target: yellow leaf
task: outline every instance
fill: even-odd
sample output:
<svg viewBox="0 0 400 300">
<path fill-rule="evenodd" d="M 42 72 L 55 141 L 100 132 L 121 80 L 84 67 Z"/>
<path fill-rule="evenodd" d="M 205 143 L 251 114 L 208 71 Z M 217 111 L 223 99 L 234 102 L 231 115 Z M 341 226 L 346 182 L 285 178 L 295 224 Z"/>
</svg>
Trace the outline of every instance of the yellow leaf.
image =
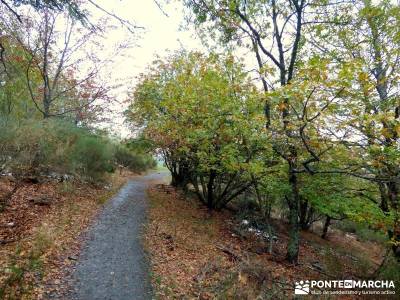
<svg viewBox="0 0 400 300">
<path fill-rule="evenodd" d="M 280 102 L 282 103 L 279 103 L 278 108 L 281 112 L 282 111 L 286 109 L 286 104 L 284 102 Z"/>
<path fill-rule="evenodd" d="M 382 128 L 381 133 L 385 138 L 391 138 L 392 136 L 392 134 L 388 128 Z"/>
<path fill-rule="evenodd" d="M 242 273 L 239 273 L 238 280 L 242 285 L 246 285 L 247 283 L 247 278 L 244 274 L 243 276 Z"/>
<path fill-rule="evenodd" d="M 398 136 L 400 136 L 400 124 L 398 124 L 394 126 L 394 129 Z"/>
</svg>

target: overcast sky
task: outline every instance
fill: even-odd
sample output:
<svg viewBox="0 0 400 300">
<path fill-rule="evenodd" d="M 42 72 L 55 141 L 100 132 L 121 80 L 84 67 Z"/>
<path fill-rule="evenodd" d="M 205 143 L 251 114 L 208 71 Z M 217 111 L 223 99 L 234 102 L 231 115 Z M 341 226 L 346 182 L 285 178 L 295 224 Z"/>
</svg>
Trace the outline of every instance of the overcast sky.
<svg viewBox="0 0 400 300">
<path fill-rule="evenodd" d="M 122 58 L 120 67 L 127 72 L 133 74 L 143 71 L 145 66 L 152 62 L 156 55 L 165 55 L 167 50 L 175 50 L 183 47 L 190 49 L 200 48 L 200 44 L 195 37 L 193 30 L 189 31 L 182 31 L 178 29 L 183 22 L 183 6 L 179 3 L 173 3 L 163 6 L 163 10 L 168 14 L 168 17 L 159 9 L 153 0 L 124 0 L 120 1 L 100 0 L 95 1 L 106 9 L 127 20 L 130 20 L 140 26 L 144 27 L 144 30 L 137 30 L 140 35 L 137 41 L 138 46 L 130 51 L 131 57 L 128 63 Z M 121 28 L 121 34 L 118 38 L 124 37 L 125 31 Z M 116 37 L 114 36 L 109 39 L 113 41 Z"/>
<path fill-rule="evenodd" d="M 183 48 L 190 50 L 202 50 L 201 43 L 196 37 L 194 30 L 179 30 L 184 21 L 183 8 L 180 3 L 172 3 L 167 5 L 163 5 L 163 12 L 153 0 L 124 0 L 120 1 L 100 0 L 95 1 L 107 10 L 114 13 L 124 19 L 129 20 L 140 26 L 144 27 L 144 30 L 138 30 L 138 35 L 136 41 L 136 45 L 127 51 L 126 55 L 115 57 L 115 62 L 112 66 L 112 74 L 110 80 L 117 81 L 123 80 L 124 84 L 122 88 L 114 91 L 120 100 L 126 98 L 127 90 L 135 85 L 135 77 L 146 70 L 146 68 L 156 57 L 156 55 L 163 56 L 167 55 L 169 51 L 173 51 Z M 128 37 L 132 38 L 126 30 L 122 28 L 118 28 L 106 37 L 106 41 L 111 47 L 116 43 L 123 40 Z M 120 116 L 113 119 L 116 124 L 112 124 L 110 129 L 117 135 L 124 137 L 129 133 L 123 123 L 123 118 Z M 95 15 L 102 14 L 92 6 L 91 13 Z M 116 107 L 116 116 L 124 110 L 124 107 Z"/>
</svg>

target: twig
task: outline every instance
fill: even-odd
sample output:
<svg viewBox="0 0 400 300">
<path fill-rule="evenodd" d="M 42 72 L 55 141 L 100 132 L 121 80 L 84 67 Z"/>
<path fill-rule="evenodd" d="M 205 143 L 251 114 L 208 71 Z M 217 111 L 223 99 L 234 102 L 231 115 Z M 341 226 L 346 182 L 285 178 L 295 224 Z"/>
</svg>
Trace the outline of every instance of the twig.
<svg viewBox="0 0 400 300">
<path fill-rule="evenodd" d="M 14 239 L 10 239 L 8 240 L 0 240 L 0 245 L 3 245 L 17 241 Z"/>
<path fill-rule="evenodd" d="M 6 1 L 2 0 L 0 0 L 1 4 L 2 2 L 10 12 L 15 15 L 15 16 L 20 23 L 22 23 L 22 20 L 20 15 L 12 8 L 11 7 Z"/>
<path fill-rule="evenodd" d="M 161 5 L 157 0 L 153 0 L 153 1 L 164 15 L 167 17 L 169 17 L 169 16 L 165 11 Z"/>
<path fill-rule="evenodd" d="M 336 277 L 332 275 L 317 269 L 317 268 L 309 266 L 307 266 L 308 268 L 319 273 L 324 275 L 330 278 L 334 278 Z"/>
<path fill-rule="evenodd" d="M 216 248 L 220 250 L 226 254 L 227 254 L 233 259 L 231 260 L 242 261 L 242 258 L 237 254 L 232 251 L 234 250 L 231 250 L 225 247 L 220 245 L 216 245 Z"/>
<path fill-rule="evenodd" d="M 91 0 L 87 1 L 90 3 L 98 9 L 115 19 L 119 21 L 121 25 L 125 26 L 128 30 L 130 32 L 133 34 L 135 33 L 133 29 L 144 29 L 144 27 L 133 24 L 130 21 L 123 19 L 115 14 L 105 9 L 104 8 L 93 1 Z"/>
<path fill-rule="evenodd" d="M 19 182 L 17 182 L 12 190 L 5 195 L 5 196 L 0 199 L 0 209 L 1 209 L 7 206 L 11 198 L 17 191 L 21 186 L 21 183 Z"/>
</svg>

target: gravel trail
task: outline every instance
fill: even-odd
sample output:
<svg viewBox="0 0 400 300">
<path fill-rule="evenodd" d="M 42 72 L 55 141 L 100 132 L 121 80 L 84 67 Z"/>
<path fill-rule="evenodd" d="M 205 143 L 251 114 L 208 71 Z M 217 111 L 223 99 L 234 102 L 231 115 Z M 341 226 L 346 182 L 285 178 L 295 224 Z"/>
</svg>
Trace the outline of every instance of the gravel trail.
<svg viewBox="0 0 400 300">
<path fill-rule="evenodd" d="M 74 298 L 84 300 L 106 299 L 111 300 L 131 300 L 152 299 L 152 293 L 146 256 L 141 243 L 141 234 L 142 226 L 145 221 L 147 205 L 146 197 L 146 189 L 150 181 L 160 180 L 167 176 L 167 172 L 160 172 L 129 180 L 122 188 L 107 204 L 89 231 L 76 267 L 74 276 L 75 286 Z"/>
</svg>

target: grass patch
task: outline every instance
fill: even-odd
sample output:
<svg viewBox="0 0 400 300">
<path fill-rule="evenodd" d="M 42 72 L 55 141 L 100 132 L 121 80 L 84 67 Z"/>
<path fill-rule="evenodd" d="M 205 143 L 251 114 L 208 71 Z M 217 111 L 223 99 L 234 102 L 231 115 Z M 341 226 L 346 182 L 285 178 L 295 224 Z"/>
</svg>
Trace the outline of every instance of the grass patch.
<svg viewBox="0 0 400 300">
<path fill-rule="evenodd" d="M 334 227 L 343 231 L 344 232 L 355 234 L 360 241 L 367 241 L 379 243 L 383 243 L 387 242 L 387 238 L 384 232 L 378 230 L 374 230 L 370 228 L 364 224 L 357 223 L 353 221 L 349 220 L 344 220 L 334 224 L 333 227 Z"/>
<path fill-rule="evenodd" d="M 65 196 L 66 195 L 71 195 L 75 193 L 76 187 L 75 187 L 73 182 L 69 181 L 63 181 L 58 187 L 58 193 Z"/>
<path fill-rule="evenodd" d="M 31 254 L 29 255 L 33 258 L 38 258 L 46 252 L 52 247 L 54 246 L 55 234 L 54 229 L 49 227 L 47 224 L 41 226 L 34 235 L 32 243 Z"/>
<path fill-rule="evenodd" d="M 4 268 L 5 277 L 0 286 L 0 299 L 33 299 L 32 294 L 31 294 L 34 287 L 33 276 L 42 280 L 43 274 L 43 260 L 39 257 L 34 257 L 35 253 L 32 251 L 27 258 L 18 246 L 14 255 L 13 255 L 9 265 Z"/>
</svg>

